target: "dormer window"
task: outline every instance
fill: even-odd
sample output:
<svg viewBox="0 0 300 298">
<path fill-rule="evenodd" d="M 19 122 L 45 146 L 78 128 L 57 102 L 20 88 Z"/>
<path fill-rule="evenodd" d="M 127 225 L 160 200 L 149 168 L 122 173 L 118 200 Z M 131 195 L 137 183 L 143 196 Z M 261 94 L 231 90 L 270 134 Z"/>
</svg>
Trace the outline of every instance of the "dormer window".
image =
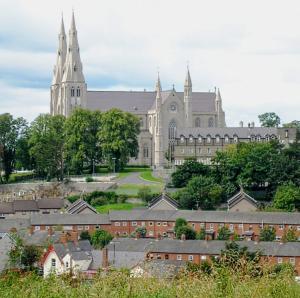
<svg viewBox="0 0 300 298">
<path fill-rule="evenodd" d="M 193 141 L 193 137 L 191 135 L 189 138 L 189 142 L 192 143 Z"/>
<path fill-rule="evenodd" d="M 259 135 L 258 134 L 256 138 L 259 143 L 261 140 L 261 136 Z"/>
<path fill-rule="evenodd" d="M 211 136 L 209 134 L 207 137 L 207 143 L 211 143 Z"/>
<path fill-rule="evenodd" d="M 254 142 L 255 140 L 255 136 L 253 134 L 251 137 L 251 141 Z"/>
<path fill-rule="evenodd" d="M 238 141 L 238 136 L 236 134 L 234 137 L 234 142 L 237 143 Z"/>
<path fill-rule="evenodd" d="M 216 136 L 216 143 L 220 143 L 220 136 Z"/>
<path fill-rule="evenodd" d="M 226 134 L 225 139 L 225 143 L 229 143 L 229 138 Z"/>
<path fill-rule="evenodd" d="M 184 143 L 185 139 L 184 140 L 184 136 L 181 136 L 180 141 L 182 143 Z"/>
<path fill-rule="evenodd" d="M 202 143 L 202 137 L 200 136 L 198 136 L 198 142 L 201 143 Z"/>
<path fill-rule="evenodd" d="M 266 135 L 265 138 L 266 141 L 269 141 L 270 140 L 269 135 Z"/>
</svg>

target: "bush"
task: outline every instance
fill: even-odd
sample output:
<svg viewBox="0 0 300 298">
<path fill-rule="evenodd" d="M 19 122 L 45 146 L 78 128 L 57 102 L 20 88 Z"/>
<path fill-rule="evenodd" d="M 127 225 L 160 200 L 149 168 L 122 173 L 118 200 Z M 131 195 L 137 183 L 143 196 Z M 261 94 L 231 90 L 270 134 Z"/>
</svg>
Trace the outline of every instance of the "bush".
<svg viewBox="0 0 300 298">
<path fill-rule="evenodd" d="M 187 240 L 192 240 L 196 239 L 196 233 L 194 229 L 189 226 L 185 225 L 187 226 L 180 226 L 177 230 L 176 235 L 177 239 L 181 239 L 181 237 L 184 233 L 186 241 Z"/>
<path fill-rule="evenodd" d="M 95 207 L 96 206 L 100 206 L 108 204 L 108 202 L 106 198 L 102 197 L 98 198 L 92 199 L 90 204 Z"/>
<path fill-rule="evenodd" d="M 141 238 L 145 238 L 146 237 L 146 233 L 147 233 L 146 227 L 142 226 L 141 227 L 137 227 L 135 231 L 136 235 L 137 235 L 138 233 Z"/>
<path fill-rule="evenodd" d="M 199 240 L 205 240 L 206 233 L 204 228 L 201 228 L 200 232 L 198 234 L 197 232 L 196 239 Z"/>
<path fill-rule="evenodd" d="M 91 241 L 91 237 L 88 231 L 82 231 L 80 234 L 80 240 L 87 240 Z"/>
<path fill-rule="evenodd" d="M 72 196 L 68 196 L 67 199 L 70 203 L 73 203 L 79 199 L 80 199 L 80 195 L 70 195 Z"/>
<path fill-rule="evenodd" d="M 260 234 L 260 240 L 263 241 L 274 241 L 276 238 L 276 231 L 274 227 L 265 226 L 261 231 Z"/>
<path fill-rule="evenodd" d="M 127 201 L 128 197 L 128 195 L 124 194 L 120 194 L 118 197 L 118 203 L 125 203 Z"/>
<path fill-rule="evenodd" d="M 110 242 L 113 238 L 113 236 L 108 232 L 104 230 L 97 230 L 92 234 L 91 241 L 94 248 L 101 248 L 101 249 Z"/>
<path fill-rule="evenodd" d="M 89 176 L 85 178 L 85 181 L 88 182 L 92 182 L 95 180 L 91 177 Z"/>
<path fill-rule="evenodd" d="M 231 233 L 231 232 L 226 226 L 222 226 L 224 227 L 220 227 L 218 230 L 218 233 L 217 240 L 229 240 Z"/>
<path fill-rule="evenodd" d="M 149 202 L 152 200 L 151 190 L 149 186 L 143 185 L 145 186 L 142 186 L 139 190 L 137 195 L 139 195 L 137 196 L 143 200 L 143 201 L 148 203 Z"/>
</svg>

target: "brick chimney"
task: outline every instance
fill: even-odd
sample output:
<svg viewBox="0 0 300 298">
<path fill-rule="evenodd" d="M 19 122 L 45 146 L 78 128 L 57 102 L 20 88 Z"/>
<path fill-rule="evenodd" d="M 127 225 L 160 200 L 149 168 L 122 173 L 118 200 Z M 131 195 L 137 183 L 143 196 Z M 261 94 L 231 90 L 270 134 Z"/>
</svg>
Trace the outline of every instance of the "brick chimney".
<svg viewBox="0 0 300 298">
<path fill-rule="evenodd" d="M 108 259 L 108 248 L 106 247 L 104 247 L 102 251 L 102 267 L 104 268 L 108 268 L 109 264 Z"/>
<path fill-rule="evenodd" d="M 78 232 L 73 230 L 71 231 L 70 231 L 68 239 L 68 241 L 77 242 L 78 242 Z"/>
<path fill-rule="evenodd" d="M 186 240 L 186 236 L 187 235 L 183 234 L 181 236 L 181 241 L 185 241 Z"/>
</svg>

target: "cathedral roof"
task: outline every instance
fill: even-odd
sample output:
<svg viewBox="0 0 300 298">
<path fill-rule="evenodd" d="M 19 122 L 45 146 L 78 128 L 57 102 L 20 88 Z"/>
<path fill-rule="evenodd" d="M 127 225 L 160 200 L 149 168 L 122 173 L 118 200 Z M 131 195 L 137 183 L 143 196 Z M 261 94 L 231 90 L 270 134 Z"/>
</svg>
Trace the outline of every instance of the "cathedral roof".
<svg viewBox="0 0 300 298">
<path fill-rule="evenodd" d="M 125 111 L 137 114 L 141 114 L 146 113 L 150 110 L 155 108 L 155 104 L 156 92 L 154 91 L 87 91 L 87 108 L 93 110 L 97 110 L 106 111 L 113 108 L 118 108 Z M 215 100 L 216 94 L 213 92 L 192 92 L 192 98 L 193 112 L 215 112 Z M 173 90 L 169 91 L 162 91 L 162 102 L 164 102 Z M 175 91 L 178 97 L 183 100 L 184 93 Z"/>
</svg>

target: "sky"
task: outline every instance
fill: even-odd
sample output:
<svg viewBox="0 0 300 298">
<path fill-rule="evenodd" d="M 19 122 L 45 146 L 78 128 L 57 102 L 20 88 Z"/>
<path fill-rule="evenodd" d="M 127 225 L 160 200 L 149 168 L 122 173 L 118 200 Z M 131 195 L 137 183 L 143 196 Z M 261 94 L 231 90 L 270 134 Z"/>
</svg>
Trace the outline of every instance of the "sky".
<svg viewBox="0 0 300 298">
<path fill-rule="evenodd" d="M 89 90 L 153 90 L 159 69 L 163 89 L 171 89 L 174 83 L 176 91 L 182 91 L 188 62 L 195 92 L 213 90 L 215 86 L 220 88 L 228 126 L 237 126 L 240 121 L 258 123 L 257 115 L 267 112 L 276 112 L 284 123 L 300 118 L 300 2 L 289 0 L 284 1 L 254 0 L 250 1 L 232 0 L 150 0 L 87 0 L 83 1 L 53 0 L 0 0 L 0 113 L 8 112 L 17 117 L 21 116 L 31 121 L 41 113 L 49 113 L 50 92 L 49 92 L 56 55 L 61 16 L 63 12 L 66 30 L 70 27 L 72 9 L 74 9 L 84 73 Z"/>
</svg>

